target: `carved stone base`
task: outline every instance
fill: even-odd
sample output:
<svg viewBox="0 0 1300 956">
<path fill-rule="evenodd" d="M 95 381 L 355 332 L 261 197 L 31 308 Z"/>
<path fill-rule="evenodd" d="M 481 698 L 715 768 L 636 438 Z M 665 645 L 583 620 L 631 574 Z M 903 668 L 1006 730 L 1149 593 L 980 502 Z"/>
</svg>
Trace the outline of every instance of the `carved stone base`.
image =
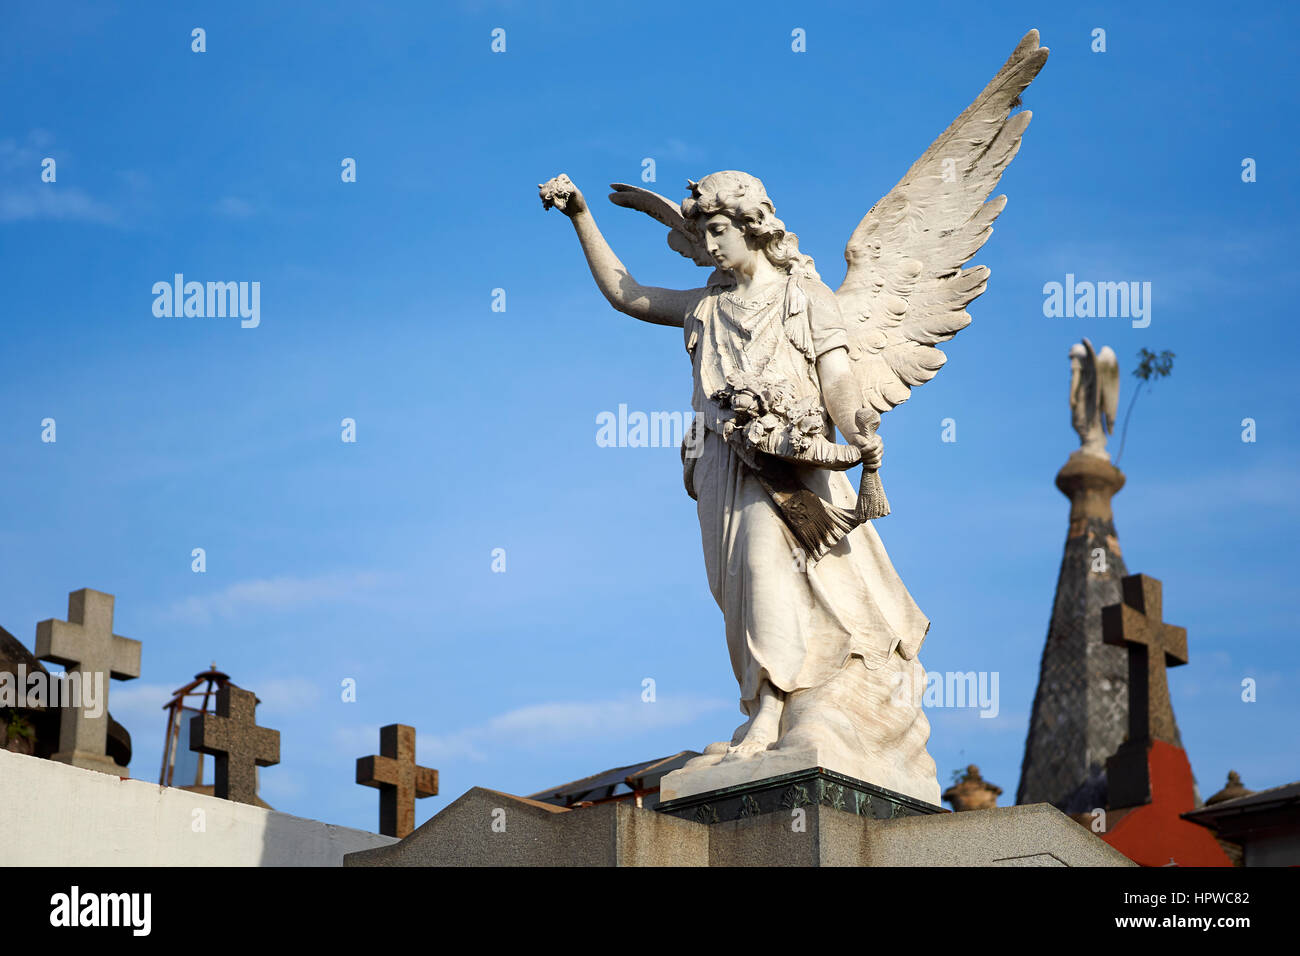
<svg viewBox="0 0 1300 956">
<path fill-rule="evenodd" d="M 682 767 L 661 779 L 661 800 L 672 800 L 814 768 L 832 771 L 848 779 L 875 781 L 875 785 L 906 796 L 920 804 L 939 805 L 941 795 L 934 762 L 926 750 L 930 729 L 919 695 L 926 685 L 924 669 L 917 659 L 906 660 L 896 652 L 873 668 L 854 657 L 835 677 L 821 685 L 789 694 L 783 709 L 779 741 L 771 749 L 741 758 L 729 757 L 713 745 Z"/>
<path fill-rule="evenodd" d="M 893 819 L 899 817 L 949 813 L 944 808 L 820 767 L 812 767 L 789 773 L 659 802 L 656 811 L 706 825 L 779 812 L 787 813 L 796 808 L 817 805 L 824 806 L 872 819 Z"/>
<path fill-rule="evenodd" d="M 619 801 L 571 810 L 490 790 L 473 788 L 399 843 L 346 855 L 344 866 L 648 866 L 661 867 L 708 866 L 1133 866 L 1132 862 L 1087 830 L 1048 805 L 1021 806 L 957 813 L 922 805 L 870 785 L 812 769 L 790 786 L 803 786 L 810 799 L 820 791 L 822 803 L 810 802 L 799 827 L 788 810 L 703 824 Z M 895 819 L 878 819 L 851 811 L 864 790 L 870 815 L 894 813 L 893 806 L 903 807 Z M 769 798 L 755 785 L 751 798 L 760 805 Z M 833 808 L 842 795 L 846 810 Z M 797 790 L 787 802 L 803 800 Z M 501 819 L 500 829 L 489 824 Z"/>
</svg>

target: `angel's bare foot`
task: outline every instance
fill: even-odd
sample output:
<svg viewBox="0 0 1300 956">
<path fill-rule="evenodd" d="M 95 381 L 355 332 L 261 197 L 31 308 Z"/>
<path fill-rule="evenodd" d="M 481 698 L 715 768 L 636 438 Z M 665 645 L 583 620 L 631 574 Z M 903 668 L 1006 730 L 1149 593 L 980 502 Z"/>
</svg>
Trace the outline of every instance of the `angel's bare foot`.
<svg viewBox="0 0 1300 956">
<path fill-rule="evenodd" d="M 764 683 L 760 693 L 760 702 L 758 710 L 751 718 L 749 722 L 738 729 L 725 759 L 738 759 L 751 756 L 766 750 L 778 740 L 783 702 L 769 684 Z"/>
<path fill-rule="evenodd" d="M 730 743 L 732 745 L 738 745 L 743 741 L 751 728 L 757 715 L 749 717 L 749 720 L 737 727 L 732 736 Z"/>
</svg>

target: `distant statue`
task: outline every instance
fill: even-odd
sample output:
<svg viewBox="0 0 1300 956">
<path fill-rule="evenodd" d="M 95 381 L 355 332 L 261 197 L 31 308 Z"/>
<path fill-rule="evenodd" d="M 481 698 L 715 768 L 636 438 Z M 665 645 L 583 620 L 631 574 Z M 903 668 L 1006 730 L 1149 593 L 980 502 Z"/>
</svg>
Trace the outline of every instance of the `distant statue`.
<svg viewBox="0 0 1300 956">
<path fill-rule="evenodd" d="M 1089 339 L 1084 338 L 1081 344 L 1072 345 L 1069 354 L 1071 366 L 1070 403 L 1073 427 L 1080 436 L 1082 453 L 1110 460 L 1106 447 L 1107 436 L 1113 432 L 1119 401 L 1119 373 L 1116 355 L 1108 345 L 1096 353 Z"/>
<path fill-rule="evenodd" d="M 833 292 L 781 219 L 759 178 L 729 169 L 688 183 L 690 195 L 680 204 L 639 187 L 614 184 L 613 203 L 645 212 L 669 228 L 669 247 L 712 272 L 703 288 L 673 290 L 640 285 L 606 243 L 579 188 L 563 173 L 538 187 L 545 208 L 556 207 L 571 219 L 597 285 L 614 308 L 642 321 L 681 329 L 692 365 L 694 425 L 683 447 L 684 481 L 697 506 L 709 585 L 722 612 L 745 723 L 663 782 L 665 798 L 818 765 L 937 804 L 940 794 L 933 761 L 925 750 L 930 727 L 920 705 L 926 675 L 916 656 L 930 625 L 895 571 L 871 522 L 889 511 L 877 474 L 883 456 L 878 419 L 934 376 L 947 357 L 937 347 L 971 322 L 965 308 L 986 288 L 988 268 L 964 266 L 983 245 L 1006 199 L 988 197 L 1019 146 L 1031 113 L 1011 113 L 1049 55 L 1031 30 L 987 87 L 860 222 L 846 245 L 847 276 Z M 856 493 L 843 472 L 860 463 L 864 474 Z M 837 427 L 848 444 L 834 443 Z"/>
<path fill-rule="evenodd" d="M 977 765 L 972 764 L 967 766 L 964 775 L 943 793 L 942 799 L 950 804 L 955 812 L 962 812 L 996 808 L 998 796 L 1003 792 L 1001 787 L 984 780 Z"/>
</svg>

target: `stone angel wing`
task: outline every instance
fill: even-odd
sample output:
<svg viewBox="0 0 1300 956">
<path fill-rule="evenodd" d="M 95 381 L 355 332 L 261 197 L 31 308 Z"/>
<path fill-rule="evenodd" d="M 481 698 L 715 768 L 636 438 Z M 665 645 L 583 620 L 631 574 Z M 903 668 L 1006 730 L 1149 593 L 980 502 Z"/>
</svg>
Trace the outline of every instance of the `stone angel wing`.
<svg viewBox="0 0 1300 956">
<path fill-rule="evenodd" d="M 986 201 L 1019 146 L 1032 114 L 1028 110 L 1010 116 L 1022 93 L 1044 65 L 1049 52 L 1034 29 L 1022 39 L 1010 58 L 978 97 L 918 159 L 898 184 L 870 209 L 854 231 L 846 247 L 847 275 L 836 293 L 847 328 L 855 376 L 863 391 L 864 405 L 882 414 L 908 399 L 912 389 L 932 379 L 947 358 L 935 345 L 949 340 L 972 321 L 965 308 L 985 290 L 989 271 L 985 266 L 962 268 L 992 234 L 991 225 L 1006 204 L 1005 195 Z"/>
<path fill-rule="evenodd" d="M 1106 436 L 1112 434 L 1118 409 L 1120 384 L 1117 358 L 1113 350 L 1107 345 L 1096 351 L 1086 336 L 1081 343 L 1072 346 L 1069 353 L 1071 367 L 1070 400 L 1072 424 L 1079 436 L 1082 450 L 1090 454 L 1106 457 Z"/>
<path fill-rule="evenodd" d="M 1072 346 L 1069 354 L 1071 366 L 1070 401 L 1073 425 L 1083 441 L 1097 428 L 1103 436 L 1112 434 L 1119 403 L 1119 373 L 1116 355 L 1109 346 L 1103 346 L 1100 351 L 1095 350 L 1090 340 L 1084 336 L 1081 343 Z"/>
<path fill-rule="evenodd" d="M 1120 381 L 1117 358 L 1113 350 L 1108 346 L 1103 346 L 1096 358 L 1097 377 L 1099 392 L 1099 408 L 1105 433 L 1112 435 L 1118 410 Z"/>
</svg>

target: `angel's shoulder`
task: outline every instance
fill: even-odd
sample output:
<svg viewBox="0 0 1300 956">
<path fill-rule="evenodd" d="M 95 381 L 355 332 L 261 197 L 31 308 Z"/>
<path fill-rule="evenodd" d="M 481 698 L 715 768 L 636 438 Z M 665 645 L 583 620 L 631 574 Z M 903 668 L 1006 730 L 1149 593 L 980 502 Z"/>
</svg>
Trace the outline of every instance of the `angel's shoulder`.
<svg viewBox="0 0 1300 956">
<path fill-rule="evenodd" d="M 687 352 L 693 355 L 705 320 L 706 312 L 709 308 L 716 308 L 716 299 L 721 290 L 718 285 L 684 291 L 683 330 Z"/>
<path fill-rule="evenodd" d="M 721 289 L 717 284 L 694 289 L 686 290 L 682 293 L 684 307 L 684 316 L 687 326 L 694 320 L 702 320 L 705 310 L 715 304 Z"/>
<path fill-rule="evenodd" d="M 825 326 L 832 326 L 842 324 L 841 305 L 837 295 L 820 278 L 804 277 L 799 283 L 809 301 L 810 321 Z"/>
</svg>

